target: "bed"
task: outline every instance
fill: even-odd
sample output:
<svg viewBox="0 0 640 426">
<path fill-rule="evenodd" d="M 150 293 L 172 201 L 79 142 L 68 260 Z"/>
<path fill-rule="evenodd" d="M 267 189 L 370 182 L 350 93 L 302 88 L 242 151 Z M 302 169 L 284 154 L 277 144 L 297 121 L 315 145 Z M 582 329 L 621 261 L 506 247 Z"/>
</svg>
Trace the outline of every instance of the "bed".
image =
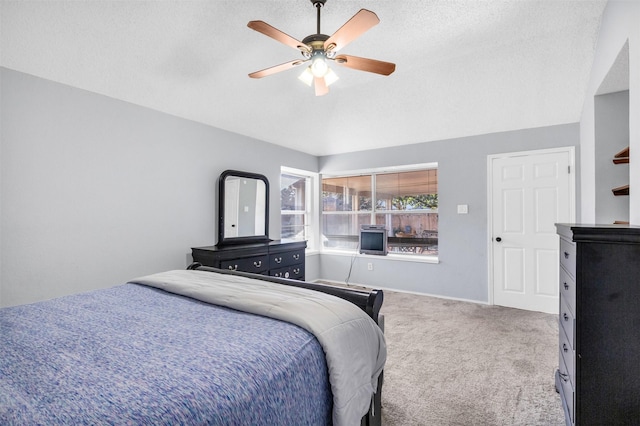
<svg viewBox="0 0 640 426">
<path fill-rule="evenodd" d="M 208 424 L 231 425 L 380 425 L 380 399 L 386 350 L 383 334 L 378 324 L 383 295 L 381 291 L 365 291 L 214 269 L 195 264 L 184 270 L 149 275 L 112 288 L 88 292 L 37 303 L 0 309 L 0 424 Z"/>
</svg>

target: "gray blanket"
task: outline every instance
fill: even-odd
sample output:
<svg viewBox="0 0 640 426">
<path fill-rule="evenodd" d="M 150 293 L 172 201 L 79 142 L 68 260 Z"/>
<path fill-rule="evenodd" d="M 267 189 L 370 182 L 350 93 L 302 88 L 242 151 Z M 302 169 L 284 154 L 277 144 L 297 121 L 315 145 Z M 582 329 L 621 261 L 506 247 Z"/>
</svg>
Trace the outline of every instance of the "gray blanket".
<svg viewBox="0 0 640 426">
<path fill-rule="evenodd" d="M 377 380 L 386 362 L 386 347 L 383 333 L 374 321 L 359 308 L 348 301 L 320 292 L 237 276 L 201 271 L 177 270 L 150 275 L 133 280 L 133 283 L 143 284 L 211 303 L 290 322 L 302 327 L 314 334 L 324 349 L 334 401 L 333 418 L 334 425 L 358 425 L 362 416 L 366 414 L 377 387 Z"/>
</svg>

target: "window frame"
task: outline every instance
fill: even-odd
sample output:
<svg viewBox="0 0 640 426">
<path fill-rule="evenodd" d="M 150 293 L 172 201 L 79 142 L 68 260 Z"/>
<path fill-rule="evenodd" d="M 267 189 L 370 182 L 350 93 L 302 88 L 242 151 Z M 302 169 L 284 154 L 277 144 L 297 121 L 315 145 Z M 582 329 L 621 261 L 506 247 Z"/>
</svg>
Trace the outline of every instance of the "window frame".
<svg viewBox="0 0 640 426">
<path fill-rule="evenodd" d="M 362 169 L 347 171 L 321 173 L 319 177 L 319 191 L 318 195 L 319 203 L 319 225 L 318 235 L 322 235 L 322 218 L 325 214 L 332 215 L 349 215 L 353 217 L 357 217 L 357 215 L 366 214 L 370 215 L 370 223 L 376 223 L 376 215 L 381 214 L 389 214 L 393 215 L 406 214 L 421 214 L 428 213 L 439 214 L 439 208 L 431 209 L 427 212 L 422 209 L 417 211 L 405 210 L 394 210 L 390 209 L 380 210 L 376 210 L 376 182 L 375 175 L 390 173 L 398 173 L 434 169 L 439 170 L 437 161 L 429 163 L 424 163 L 380 168 Z M 372 207 L 371 210 L 356 211 L 335 211 L 323 212 L 323 206 L 322 185 L 323 179 L 328 178 L 353 177 L 354 176 L 371 176 Z M 396 260 L 431 263 L 439 263 L 439 249 L 437 254 L 432 255 L 404 253 L 397 253 L 389 252 L 386 257 Z M 360 253 L 353 249 L 325 247 L 323 243 L 319 245 L 321 253 L 354 256 L 352 255 L 368 256 Z"/>
<path fill-rule="evenodd" d="M 293 214 L 304 214 L 306 223 L 308 224 L 306 229 L 307 233 L 307 252 L 314 251 L 318 251 L 318 235 L 320 235 L 320 222 L 318 219 L 318 200 L 320 196 L 319 187 L 319 174 L 315 172 L 283 166 L 281 166 L 280 175 L 281 180 L 283 175 L 290 175 L 302 178 L 306 180 L 305 199 L 305 211 L 299 210 L 293 210 L 282 211 L 282 198 L 280 204 L 280 212 L 281 216 L 280 221 L 281 227 L 282 225 L 282 216 Z M 282 239 L 282 226 L 279 233 Z"/>
</svg>

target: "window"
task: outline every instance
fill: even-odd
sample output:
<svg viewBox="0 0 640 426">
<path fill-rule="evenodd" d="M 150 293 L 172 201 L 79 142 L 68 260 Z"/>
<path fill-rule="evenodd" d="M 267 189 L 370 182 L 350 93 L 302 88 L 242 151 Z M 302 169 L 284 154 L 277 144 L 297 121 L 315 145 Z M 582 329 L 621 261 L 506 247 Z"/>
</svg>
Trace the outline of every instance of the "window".
<svg viewBox="0 0 640 426">
<path fill-rule="evenodd" d="M 369 224 L 385 225 L 388 232 L 388 253 L 408 254 L 433 256 L 438 254 L 438 212 L 437 165 L 431 164 L 420 169 L 386 172 L 377 172 L 348 176 L 325 176 L 322 180 L 322 224 L 323 246 L 327 248 L 345 250 L 357 250 L 360 225 Z"/>
<path fill-rule="evenodd" d="M 315 174 L 308 172 L 283 167 L 281 171 L 280 183 L 281 205 L 281 239 L 296 240 L 307 240 L 307 248 L 314 248 L 315 244 L 313 218 L 313 185 L 315 178 Z"/>
</svg>

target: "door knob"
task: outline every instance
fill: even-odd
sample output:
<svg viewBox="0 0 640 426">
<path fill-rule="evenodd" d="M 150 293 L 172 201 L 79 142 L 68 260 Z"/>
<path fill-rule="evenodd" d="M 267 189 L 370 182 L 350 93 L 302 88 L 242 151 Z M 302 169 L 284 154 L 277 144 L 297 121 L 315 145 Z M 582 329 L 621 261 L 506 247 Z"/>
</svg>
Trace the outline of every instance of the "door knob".
<svg viewBox="0 0 640 426">
<path fill-rule="evenodd" d="M 496 241 L 499 242 L 503 241 L 502 240 L 501 237 L 496 237 Z"/>
</svg>

